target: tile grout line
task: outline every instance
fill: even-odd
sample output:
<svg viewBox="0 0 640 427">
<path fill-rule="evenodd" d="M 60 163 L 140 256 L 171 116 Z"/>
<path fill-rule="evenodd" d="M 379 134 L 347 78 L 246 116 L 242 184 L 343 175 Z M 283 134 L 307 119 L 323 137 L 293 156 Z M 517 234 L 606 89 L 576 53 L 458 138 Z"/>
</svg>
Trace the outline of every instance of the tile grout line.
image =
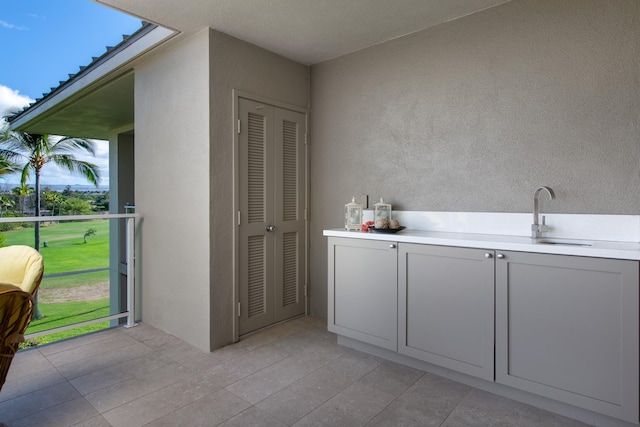
<svg viewBox="0 0 640 427">
<path fill-rule="evenodd" d="M 465 394 L 458 402 L 445 418 L 439 425 L 439 426 L 443 426 L 455 411 L 462 403 L 474 389 L 471 385 L 469 389 Z"/>
</svg>

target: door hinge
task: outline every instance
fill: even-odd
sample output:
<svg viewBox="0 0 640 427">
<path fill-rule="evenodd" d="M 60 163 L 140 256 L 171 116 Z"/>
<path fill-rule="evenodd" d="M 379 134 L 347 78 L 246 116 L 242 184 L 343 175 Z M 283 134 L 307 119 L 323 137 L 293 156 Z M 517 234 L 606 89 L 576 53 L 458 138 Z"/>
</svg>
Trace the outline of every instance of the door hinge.
<svg viewBox="0 0 640 427">
<path fill-rule="evenodd" d="M 241 121 L 239 118 L 237 121 L 237 133 L 240 134 L 241 132 Z"/>
<path fill-rule="evenodd" d="M 308 220 L 307 215 L 307 209 L 304 209 L 304 221 L 307 221 Z"/>
<path fill-rule="evenodd" d="M 240 226 L 241 224 L 241 211 L 237 211 L 237 225 Z"/>
<path fill-rule="evenodd" d="M 237 317 L 240 317 L 241 309 L 241 304 L 239 301 L 237 304 Z"/>
<path fill-rule="evenodd" d="M 307 133 L 305 131 L 304 138 L 304 144 L 307 145 L 308 143 Z"/>
</svg>

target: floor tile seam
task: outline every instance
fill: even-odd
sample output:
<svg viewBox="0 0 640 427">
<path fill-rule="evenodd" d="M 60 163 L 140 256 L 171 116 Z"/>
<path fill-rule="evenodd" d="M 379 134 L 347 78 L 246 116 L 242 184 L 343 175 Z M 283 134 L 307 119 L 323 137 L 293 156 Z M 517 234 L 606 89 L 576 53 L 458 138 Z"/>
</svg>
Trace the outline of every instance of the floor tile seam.
<svg viewBox="0 0 640 427">
<path fill-rule="evenodd" d="M 104 418 L 104 414 L 105 414 L 116 409 L 132 403 L 158 392 L 167 388 L 183 380 L 180 379 L 173 382 L 162 387 L 148 392 L 133 399 L 108 409 L 104 411 L 101 411 L 88 401 L 91 405 L 98 413 L 100 415 Z M 81 396 L 84 397 L 86 396 Z"/>
<path fill-rule="evenodd" d="M 421 375 L 419 376 L 406 386 L 403 391 L 399 393 L 383 408 L 370 419 L 365 425 L 370 425 L 377 416 L 383 412 L 389 407 L 396 402 L 397 402 L 400 397 L 406 392 L 416 383 L 422 378 L 423 378 L 426 373 L 425 371 L 420 371 Z M 359 382 L 365 376 L 360 378 L 355 382 Z M 365 385 L 367 384 L 362 384 Z"/>
<path fill-rule="evenodd" d="M 8 421 L 13 423 L 46 411 L 50 411 L 56 407 L 70 402 L 82 398 L 83 400 L 85 396 L 79 395 L 64 401 L 58 402 L 50 406 L 46 407 L 40 409 L 35 412 L 30 412 L 28 415 L 13 419 L 8 420 Z M 46 390 L 54 386 L 59 385 L 57 384 L 38 390 L 38 391 L 42 390 Z M 11 399 L 5 402 L 9 402 Z M 7 421 L 5 420 L 0 420 L 0 421 Z"/>
<path fill-rule="evenodd" d="M 365 387 L 380 393 L 387 395 L 391 398 L 388 403 L 384 405 L 384 407 L 369 418 L 363 425 L 365 425 L 369 423 L 379 414 L 390 405 L 399 397 L 392 394 L 383 390 L 378 389 L 372 386 L 366 384 L 358 383 L 361 385 Z"/>
<path fill-rule="evenodd" d="M 364 425 L 364 427 L 371 425 L 375 418 L 383 412 L 394 403 L 395 403 L 400 395 L 398 395 L 393 399 L 379 411 L 368 420 L 367 421 Z"/>
<path fill-rule="evenodd" d="M 264 342 L 253 349 L 253 350 L 279 342 L 285 339 L 290 338 L 295 335 L 299 333 L 306 332 L 305 330 L 297 330 L 295 331 L 290 331 L 278 336 L 269 336 L 269 340 Z M 239 343 L 243 342 L 241 340 L 237 342 Z"/>
<path fill-rule="evenodd" d="M 297 419 L 292 423 L 286 421 L 281 419 L 277 416 L 268 411 L 265 411 L 281 422 L 290 426 L 295 424 L 304 418 L 309 415 L 317 409 L 324 405 L 332 399 L 339 394 L 343 392 L 348 388 L 356 382 L 352 382 L 344 386 L 341 386 L 339 390 L 331 394 L 331 395 L 316 406 Z M 277 392 L 280 392 L 291 386 L 297 382 L 302 380 L 305 378 L 302 378 L 297 381 L 291 384 L 283 389 Z M 257 406 L 257 405 L 275 394 L 275 393 L 270 396 L 257 403 L 253 406 Z M 260 408 L 258 408 L 258 409 L 265 410 Z"/>
<path fill-rule="evenodd" d="M 48 356 L 44 356 L 49 363 L 56 368 L 62 368 L 69 365 L 73 365 L 84 361 L 99 357 L 104 357 L 104 353 L 113 351 L 118 350 L 123 350 L 129 347 L 140 344 L 140 343 L 136 342 L 134 343 L 130 343 L 126 345 L 119 347 L 110 348 L 106 352 L 104 351 L 92 354 L 87 357 L 85 357 L 75 360 L 57 365 L 50 360 Z M 149 348 L 153 351 L 149 346 Z M 55 353 L 58 354 L 60 353 Z"/>
<path fill-rule="evenodd" d="M 97 414 L 85 420 L 81 421 L 80 421 L 70 426 L 70 427 L 74 427 L 79 425 L 80 424 L 97 417 L 99 417 L 110 426 L 114 426 L 112 424 L 101 415 L 99 414 Z"/>
<path fill-rule="evenodd" d="M 199 398 L 192 401 L 184 405 L 180 406 L 161 416 L 155 419 L 150 421 L 143 426 L 143 427 L 147 425 L 151 424 L 160 419 L 181 410 L 202 400 L 224 389 L 224 387 L 221 387 L 205 394 Z M 248 401 L 247 404 L 251 404 Z"/>
<path fill-rule="evenodd" d="M 303 380 L 310 375 L 314 373 L 327 365 L 324 365 L 319 367 L 297 379 L 293 382 L 275 391 L 254 404 L 247 402 L 253 406 L 257 405 L 276 394 L 297 383 L 298 382 Z M 332 398 L 339 393 L 343 391 L 355 382 L 350 383 L 350 384 L 343 388 L 338 392 L 331 396 Z M 329 397 L 323 404 L 330 399 Z M 226 390 L 232 393 L 234 393 L 230 390 Z M 224 388 L 231 386 L 231 384 Z M 282 421 L 285 423 L 287 422 Z M 261 408 L 256 408 L 259 409 Z"/>
<path fill-rule="evenodd" d="M 221 356 L 221 362 L 214 365 L 212 365 L 205 367 L 203 372 L 207 372 L 209 370 L 228 363 L 233 362 L 240 357 L 243 357 L 251 353 L 250 351 L 242 349 L 237 354 Z M 160 352 L 160 354 L 183 366 L 187 369 L 191 370 L 195 370 L 199 372 L 203 369 L 201 366 L 190 366 L 184 363 L 187 358 L 182 358 L 178 360 L 165 355 L 164 353 Z M 213 356 L 216 351 L 207 353 L 203 353 L 205 357 L 209 356 Z"/>
<path fill-rule="evenodd" d="M 245 411 L 250 408 L 255 407 L 258 402 L 254 404 L 248 401 L 244 398 L 231 390 L 227 389 L 230 385 L 223 388 L 223 389 L 229 393 L 230 393 L 235 397 L 247 403 L 249 406 L 239 413 L 229 418 L 229 419 L 234 417 Z M 218 425 L 221 424 L 220 422 Z"/>
<path fill-rule="evenodd" d="M 17 398 L 32 394 L 40 390 L 42 388 L 39 388 L 28 391 L 25 391 L 25 392 L 19 395 L 4 399 L 0 397 L 0 404 L 4 403 Z M 60 384 L 66 382 L 70 382 L 63 375 L 59 373 L 56 368 L 52 366 L 53 369 L 60 374 L 57 380 L 49 385 L 47 388 L 51 386 L 56 386 Z M 5 385 L 6 387 L 6 382 Z"/>
<path fill-rule="evenodd" d="M 415 379 L 409 384 L 405 386 L 401 392 L 397 393 L 394 397 L 394 401 L 400 397 L 403 394 L 409 390 L 418 380 L 424 376 L 426 372 L 422 371 L 422 375 L 421 375 Z M 355 381 L 361 384 L 386 393 L 390 394 L 392 394 L 384 390 L 381 390 L 376 387 L 366 384 L 360 381 L 364 378 L 364 376 L 359 378 L 359 379 Z M 372 371 L 368 372 L 371 373 Z"/>
<path fill-rule="evenodd" d="M 259 336 L 263 334 L 266 336 L 269 341 L 265 344 L 270 344 L 274 342 L 279 341 L 286 338 L 298 333 L 306 332 L 308 328 L 304 327 L 299 329 L 287 330 L 279 332 L 275 329 L 282 325 L 276 325 L 274 326 L 265 328 L 265 329 L 248 334 L 240 337 L 239 341 L 236 343 L 242 343 L 243 339 L 248 339 Z"/>
<path fill-rule="evenodd" d="M 112 410 L 142 398 L 171 386 L 181 381 L 185 381 L 185 378 L 177 378 L 172 381 L 166 384 L 159 388 L 152 388 L 147 392 L 141 395 L 135 397 L 134 399 L 117 405 L 104 411 L 101 411 L 93 405 L 92 405 L 101 415 Z M 110 387 L 119 387 L 127 381 L 134 380 L 138 382 L 149 380 L 153 381 L 153 379 L 138 378 L 134 377 L 130 377 L 125 380 L 108 386 L 104 388 L 90 392 L 83 396 L 84 397 L 97 393 Z M 156 371 L 162 368 L 158 368 L 153 370 Z"/>
<path fill-rule="evenodd" d="M 315 410 L 317 407 L 308 412 L 301 417 L 292 422 L 287 421 L 282 419 L 275 414 L 271 412 L 264 409 L 259 408 L 256 403 L 256 405 L 251 406 L 253 407 L 257 410 L 266 412 L 267 414 L 275 419 L 279 422 L 287 426 L 292 426 L 294 425 L 306 416 Z M 248 408 L 246 409 L 250 409 L 252 408 Z M 321 403 L 324 404 L 325 402 Z"/>
<path fill-rule="evenodd" d="M 320 364 L 307 374 L 305 374 L 305 377 L 313 373 L 322 368 L 326 367 L 332 362 L 336 359 L 340 357 L 341 356 L 337 356 Z M 305 360 L 305 359 L 297 356 L 300 353 L 296 353 L 296 354 L 289 356 L 295 358 L 295 360 L 302 361 L 304 364 Z"/>
<path fill-rule="evenodd" d="M 147 426 L 154 423 L 160 419 L 183 409 L 223 389 L 223 387 L 214 391 L 209 392 L 197 399 L 180 406 L 176 407 L 169 412 L 151 420 L 141 427 Z M 146 395 L 125 403 L 119 406 L 120 407 L 132 403 L 149 395 L 160 391 L 164 389 L 169 387 L 175 383 L 161 389 L 156 390 Z M 113 410 L 117 409 L 117 407 L 104 412 L 99 414 L 101 416 L 111 425 L 112 425 L 103 415 Z"/>
<path fill-rule="evenodd" d="M 111 339 L 116 335 L 120 335 L 120 332 L 115 331 L 120 327 L 116 327 L 114 328 L 109 328 L 106 330 L 100 330 L 92 332 L 88 334 L 67 338 L 64 340 L 45 344 L 40 348 L 36 347 L 40 352 L 42 356 L 47 358 L 50 356 L 75 349 L 93 345 L 99 342 L 105 341 Z M 110 333 L 105 333 L 103 338 L 84 344 L 80 344 L 73 347 L 68 348 L 64 348 L 60 350 L 50 353 L 46 354 L 39 350 L 44 347 L 52 348 L 73 340 L 88 336 L 100 336 L 100 332 L 107 332 L 110 330 L 114 331 Z"/>
<path fill-rule="evenodd" d="M 87 396 L 98 392 L 106 389 L 110 387 L 114 387 L 118 386 L 123 383 L 132 379 L 138 379 L 134 374 L 128 376 L 119 381 L 112 383 L 107 384 L 99 388 L 93 389 L 91 391 L 85 392 L 81 391 L 79 388 L 74 385 L 72 381 L 82 378 L 85 376 L 91 375 L 97 372 L 111 368 L 115 365 L 103 369 L 92 372 L 79 377 L 72 378 L 71 380 L 66 380 L 72 387 L 76 389 L 81 396 Z M 160 367 L 156 369 L 161 369 Z"/>
<path fill-rule="evenodd" d="M 273 366 L 292 356 L 288 355 L 284 353 L 280 353 L 283 357 L 275 361 L 270 364 L 265 366 L 250 373 L 235 381 L 231 384 L 228 384 L 225 388 L 232 385 L 260 372 Z"/>
<path fill-rule="evenodd" d="M 469 389 L 453 408 L 447 415 L 439 425 L 439 426 L 443 426 L 451 416 L 469 395 L 474 389 L 474 387 L 469 387 Z"/>
<path fill-rule="evenodd" d="M 89 375 L 108 369 L 112 368 L 121 364 L 142 358 L 148 357 L 155 352 L 152 348 L 150 353 L 142 354 L 132 359 L 128 359 L 124 362 L 122 361 L 118 361 L 111 364 L 106 365 L 97 370 L 95 370 L 85 374 L 77 376 L 69 376 L 62 373 L 60 369 L 66 366 L 76 364 L 81 360 L 63 364 L 63 365 L 58 366 L 51 364 L 57 371 L 61 375 L 69 382 L 83 377 Z M 104 356 L 103 354 L 97 353 L 86 359 L 81 359 L 82 361 L 89 360 L 93 358 L 100 358 Z M 120 347 L 117 349 L 125 349 L 130 346 L 129 344 L 128 346 Z M 73 373 L 70 375 L 74 375 Z M 135 345 L 137 344 L 130 344 Z"/>
<path fill-rule="evenodd" d="M 95 412 L 94 414 L 88 416 L 83 420 L 77 421 L 74 425 L 84 422 L 88 420 L 97 416 L 101 416 L 98 410 L 93 407 L 88 400 L 86 400 L 84 396 L 81 396 L 76 399 L 73 400 L 83 400 L 88 406 L 88 407 L 92 408 Z"/>
<path fill-rule="evenodd" d="M 257 402 L 254 404 L 257 404 L 268 398 L 274 394 L 295 383 L 310 375 L 320 369 L 326 366 L 326 364 L 320 366 L 305 374 L 291 383 L 284 386 L 284 387 L 277 390 L 273 393 Z M 263 368 L 248 375 L 229 385 L 225 386 L 225 389 L 238 382 L 243 380 L 248 377 L 256 374 L 272 366 L 285 360 L 290 358 L 294 359 L 294 356 L 287 356 L 275 362 L 270 365 Z"/>
</svg>

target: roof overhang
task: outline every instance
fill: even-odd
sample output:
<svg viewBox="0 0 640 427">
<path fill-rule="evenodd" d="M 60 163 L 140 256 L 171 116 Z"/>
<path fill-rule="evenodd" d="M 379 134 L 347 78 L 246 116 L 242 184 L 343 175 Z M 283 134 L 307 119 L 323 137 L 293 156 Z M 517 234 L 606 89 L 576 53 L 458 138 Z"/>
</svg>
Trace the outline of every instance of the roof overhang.
<svg viewBox="0 0 640 427">
<path fill-rule="evenodd" d="M 144 24 L 140 30 L 95 60 L 88 66 L 30 106 L 10 119 L 11 129 L 33 133 L 53 134 L 96 139 L 108 139 L 110 130 L 133 126 L 134 116 L 134 82 L 133 67 L 136 59 L 174 36 L 177 32 L 151 24 Z"/>
</svg>

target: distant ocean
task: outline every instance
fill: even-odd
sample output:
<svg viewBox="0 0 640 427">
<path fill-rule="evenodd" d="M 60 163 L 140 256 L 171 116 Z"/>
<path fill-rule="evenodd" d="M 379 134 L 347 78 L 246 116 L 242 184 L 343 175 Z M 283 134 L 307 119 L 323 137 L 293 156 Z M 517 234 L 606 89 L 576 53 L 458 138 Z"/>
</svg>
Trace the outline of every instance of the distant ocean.
<svg viewBox="0 0 640 427">
<path fill-rule="evenodd" d="M 68 187 L 70 187 L 72 191 L 83 192 L 105 192 L 109 191 L 109 185 L 100 185 L 98 186 L 83 184 L 84 185 L 76 184 L 71 185 L 65 184 L 64 185 L 41 183 L 41 189 L 44 190 L 48 188 L 52 191 L 62 192 Z M 0 182 L 0 191 L 9 191 L 14 188 L 20 186 L 16 183 L 6 183 Z"/>
</svg>

